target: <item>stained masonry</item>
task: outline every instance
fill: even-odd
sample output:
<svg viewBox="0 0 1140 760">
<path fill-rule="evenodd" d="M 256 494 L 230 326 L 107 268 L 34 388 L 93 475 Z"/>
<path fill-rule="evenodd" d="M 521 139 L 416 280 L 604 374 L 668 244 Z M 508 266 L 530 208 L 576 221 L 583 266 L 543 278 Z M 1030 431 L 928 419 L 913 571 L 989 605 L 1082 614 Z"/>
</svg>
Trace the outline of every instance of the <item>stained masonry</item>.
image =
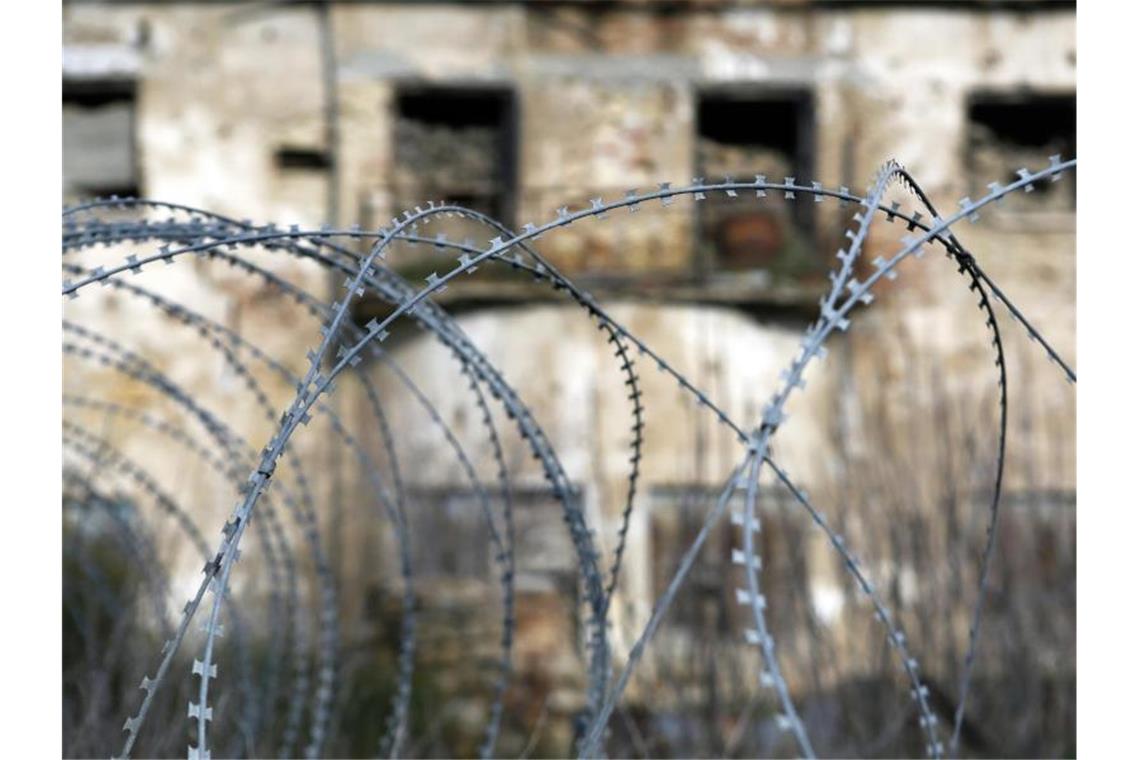
<svg viewBox="0 0 1140 760">
<path fill-rule="evenodd" d="M 129 191 L 282 224 L 385 226 L 424 188 L 483 209 L 515 227 L 548 219 L 559 206 L 588 207 L 593 200 L 722 172 L 790 176 L 859 188 L 888 154 L 921 176 L 937 207 L 948 210 L 1019 168 L 1073 143 L 1064 105 L 1074 97 L 1073 13 L 1036 4 L 995 10 L 970 3 L 935 10 L 681 3 L 667 12 L 636 2 L 591 9 L 572 4 L 493 4 L 482 8 L 333 3 L 329 10 L 337 129 L 329 132 L 319 13 L 303 8 L 241 9 L 238 5 L 65 5 L 65 139 L 114 133 L 128 113 L 134 155 L 98 172 L 114 183 L 91 182 L 77 167 L 69 192 Z M 743 420 L 758 419 L 764 402 L 755 389 L 771 387 L 809 316 L 851 210 L 828 205 L 782 208 L 779 197 L 761 210 L 719 199 L 722 209 L 676 204 L 612 224 L 578 225 L 539 241 L 543 255 L 613 309 L 615 314 Z M 626 486 L 627 402 L 618 377 L 603 382 L 610 351 L 543 286 L 486 272 L 439 295 L 547 427 L 603 543 L 619 526 Z M 956 371 L 950 396 L 966 406 L 977 389 L 992 384 L 991 357 L 973 332 L 952 328 L 968 300 L 916 267 L 856 331 L 850 349 L 830 361 L 791 410 L 801 424 L 780 434 L 781 457 L 809 486 L 827 489 L 837 476 L 824 463 L 840 459 L 832 426 L 836 407 L 857 406 L 877 386 L 913 380 L 903 352 L 879 352 L 883 331 Z M 734 461 L 723 432 L 677 399 L 672 382 L 644 379 L 645 402 L 680 422 L 647 433 L 641 467 L 647 508 L 635 512 L 615 616 L 615 652 L 625 652 L 657 595 L 681 494 L 713 489 Z M 969 230 L 970 249 L 1065 356 L 1073 353 L 1073 299 L 1073 187 L 1061 185 L 1010 203 Z M 254 441 L 268 433 L 214 359 L 204 362 L 194 339 L 140 321 L 132 302 L 107 288 L 69 305 L 69 315 L 107 325 L 189 389 L 210 395 L 228 421 Z M 1054 434 L 1026 439 L 1033 450 L 1009 464 L 1011 491 L 1065 493 L 1073 490 L 1072 400 L 1035 352 L 1009 357 L 1029 380 L 1012 399 L 1013 415 Z M 251 281 L 204 265 L 168 277 L 183 302 L 258 340 L 272 356 L 289 356 L 296 336 L 280 322 L 297 320 Z M 471 502 L 445 449 L 408 404 L 395 406 L 392 424 L 415 468 L 408 486 L 427 504 Z M 445 355 L 415 334 L 399 335 L 398 357 L 466 444 L 482 435 Z M 1042 138 L 1006 133 L 994 105 L 1031 114 L 1059 102 L 1054 131 Z M 521 574 L 541 604 L 568 582 L 553 548 Z M 331 460 L 312 484 L 327 503 L 344 503 L 355 488 L 348 463 Z M 490 115 L 450 125 L 416 110 L 416 99 L 435 96 Z M 320 269 L 269 258 L 266 265 L 315 292 L 336 295 Z M 575 665 L 554 659 L 534 665 L 572 711 Z M 409 279 L 422 279 L 437 268 L 419 249 L 393 250 L 392 264 Z M 76 368 L 68 376 L 113 398 L 131 391 L 105 373 Z M 519 629 L 520 643 L 575 635 L 548 616 Z M 120 429 L 121 444 L 160 473 L 175 476 L 176 463 L 150 458 L 144 439 Z M 835 615 L 835 584 L 821 575 L 811 594 L 820 616 Z M 363 570 L 350 600 L 384 596 Z M 347 574 L 372 547 L 346 545 L 340 560 Z M 880 417 L 902 428 L 898 398 L 889 397 Z M 326 447 L 311 435 L 297 442 L 306 456 L 321 457 Z M 377 366 L 376 381 L 384 393 L 401 398 L 396 382 Z M 354 314 L 361 324 L 383 313 L 381 303 L 365 303 Z M 464 565 L 441 560 L 440 574 L 477 575 Z M 440 152 L 462 177 L 433 174 Z M 450 238 L 484 233 L 457 220 Z M 366 403 L 350 389 L 340 402 L 350 411 Z M 494 597 L 493 584 L 474 584 L 476 598 Z M 212 525 L 228 508 L 224 499 L 202 524 Z M 933 24 L 942 32 L 932 44 L 919 44 Z M 507 461 L 521 461 L 526 451 L 507 449 Z"/>
</svg>

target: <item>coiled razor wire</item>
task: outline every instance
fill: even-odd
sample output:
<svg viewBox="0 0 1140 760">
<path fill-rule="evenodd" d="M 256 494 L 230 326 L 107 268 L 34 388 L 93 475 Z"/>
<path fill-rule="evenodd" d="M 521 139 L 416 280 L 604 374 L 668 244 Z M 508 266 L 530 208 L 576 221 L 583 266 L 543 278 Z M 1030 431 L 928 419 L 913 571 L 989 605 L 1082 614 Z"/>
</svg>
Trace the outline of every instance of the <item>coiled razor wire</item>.
<svg viewBox="0 0 1140 760">
<path fill-rule="evenodd" d="M 757 684 L 776 698 L 779 726 L 791 736 L 802 756 L 815 753 L 784 676 L 770 625 L 759 548 L 758 482 L 765 466 L 827 539 L 859 593 L 867 597 L 909 684 L 928 757 L 957 753 L 979 643 L 989 570 L 995 550 L 1007 437 L 1009 378 L 993 301 L 999 302 L 1071 383 L 1077 375 L 959 241 L 951 228 L 964 219 L 973 223 L 991 203 L 1061 177 L 1077 163 L 1054 155 L 1042 170 L 1020 169 L 1013 183 L 992 183 L 981 199 L 963 198 L 954 214 L 942 218 L 913 176 L 892 160 L 883 166 L 864 196 L 812 182 L 726 179 L 626 194 L 617 200 L 591 199 L 589 208 L 560 207 L 552 220 L 513 231 L 490 217 L 452 203 L 428 201 L 377 230 L 262 226 L 179 204 L 137 198 L 100 199 L 63 210 L 63 295 L 74 300 L 96 283 L 136 297 L 199 335 L 237 377 L 275 431 L 258 451 L 164 372 L 92 325 L 65 320 L 64 353 L 142 383 L 181 410 L 212 442 L 206 446 L 184 428 L 114 400 L 67 394 L 65 406 L 133 423 L 188 451 L 241 494 L 212 551 L 195 526 L 190 505 L 176 503 L 145 469 L 80 424 L 65 422 L 65 444 L 93 466 L 117 468 L 171 517 L 207 560 L 200 582 L 165 644 L 154 677 L 143 676 L 141 706 L 125 723 L 121 756 L 129 756 L 195 616 L 209 593 L 201 655 L 192 662 L 197 685 L 188 710 L 195 734 L 189 758 L 210 758 L 211 682 L 219 678 L 216 654 L 226 615 L 237 633 L 241 713 L 233 717 L 245 738 L 226 752 L 255 754 L 261 732 L 278 728 L 278 755 L 292 755 L 309 705 L 308 758 L 322 755 L 338 687 L 339 601 L 302 456 L 290 447 L 294 434 L 318 412 L 362 469 L 381 517 L 394 528 L 402 594 L 397 673 L 378 753 L 397 757 L 406 744 L 417 632 L 407 484 L 401 473 L 399 441 L 363 356 L 371 357 L 413 395 L 453 453 L 476 497 L 499 574 L 502 613 L 498 664 L 480 755 L 495 756 L 515 636 L 515 530 L 511 478 L 492 405 L 504 412 L 538 463 L 559 506 L 574 550 L 586 610 L 585 729 L 576 748 L 580 757 L 602 757 L 609 718 L 709 536 L 736 499 L 744 503 L 731 517 L 741 534 L 731 560 L 743 570 L 744 586 L 732 592 L 752 620 L 742 637 L 761 655 Z M 837 331 L 846 332 L 856 309 L 873 303 L 872 288 L 931 245 L 940 246 L 977 296 L 998 368 L 1000 421 L 995 476 L 977 588 L 947 747 L 906 635 L 846 541 L 772 456 L 772 441 L 787 419 L 787 399 L 805 384 L 805 369 L 826 354 L 825 342 Z M 858 206 L 818 312 L 758 421 L 738 421 L 541 255 L 534 245 L 543 235 L 624 209 L 630 214 L 655 201 L 667 207 L 681 196 L 700 202 L 717 193 L 739 199 L 742 193 Z M 526 273 L 570 298 L 605 334 L 628 391 L 631 439 L 626 495 L 608 573 L 580 499 L 548 437 L 520 396 L 432 296 L 485 263 Z M 646 418 L 637 361 L 652 362 L 733 433 L 744 451 L 618 672 L 614 674 L 608 623 L 636 498 Z M 197 259 L 223 263 L 296 303 L 317 323 L 319 338 L 299 374 L 241 333 L 128 279 L 158 265 Z M 394 322 L 406 316 L 443 345 L 466 378 L 495 467 L 501 510 L 497 516 L 471 456 L 430 399 L 384 346 Z M 270 663 L 256 688 L 244 644 L 258 623 L 227 602 L 242 538 L 255 514 L 270 580 L 268 618 L 272 633 Z M 386 462 L 380 463 L 327 402 L 342 375 L 360 381 Z M 274 507 L 279 500 L 300 532 L 316 576 L 316 688 L 310 681 L 308 625 L 299 586 L 303 579 Z M 254 252 L 268 252 L 316 264 L 343 281 L 343 295 L 330 303 L 251 259 Z M 414 286 L 384 262 L 395 242 L 449 252 L 456 264 Z M 890 258 L 876 257 L 862 282 L 855 276 L 872 224 L 878 219 L 906 224 L 901 247 Z M 453 217 L 483 226 L 491 237 L 486 247 L 421 233 L 421 228 Z M 122 262 L 88 268 L 73 263 L 75 253 L 99 246 L 132 249 Z M 358 327 L 350 318 L 353 304 L 367 293 L 390 306 L 386 316 Z M 157 561 L 138 526 L 126 525 L 122 538 L 144 568 Z M 276 406 L 260 378 L 264 369 L 296 389 L 291 402 Z M 907 214 L 884 199 L 894 185 L 911 193 L 922 208 Z M 278 660 L 286 647 L 293 678 L 283 704 L 278 698 Z M 131 612 L 105 599 L 118 616 Z M 276 474 L 283 457 L 289 474 Z"/>
</svg>

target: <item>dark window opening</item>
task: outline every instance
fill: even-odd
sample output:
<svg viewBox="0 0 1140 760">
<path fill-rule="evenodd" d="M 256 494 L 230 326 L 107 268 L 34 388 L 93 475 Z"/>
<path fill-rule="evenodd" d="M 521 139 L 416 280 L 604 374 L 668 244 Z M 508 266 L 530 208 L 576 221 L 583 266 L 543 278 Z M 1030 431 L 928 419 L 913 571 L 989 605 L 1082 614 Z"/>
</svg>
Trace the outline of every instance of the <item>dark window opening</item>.
<svg viewBox="0 0 1140 760">
<path fill-rule="evenodd" d="M 294 169 L 303 170 L 329 170 L 331 162 L 327 152 L 315 149 L 287 146 L 283 146 L 276 151 L 275 162 L 278 168 L 286 170 Z"/>
<path fill-rule="evenodd" d="M 409 84 L 399 87 L 392 104 L 393 163 L 389 177 L 391 196 L 387 217 L 372 219 L 378 228 L 410 211 L 440 203 L 463 206 L 511 227 L 515 211 L 517 116 L 516 97 L 512 89 L 494 86 Z M 455 265 L 455 253 L 441 248 L 395 242 L 387 249 L 386 266 L 417 287 L 434 272 L 443 273 Z M 483 223 L 464 217 L 435 215 L 426 229 L 411 226 L 403 232 L 483 245 L 496 234 Z M 353 320 L 361 326 L 373 318 L 382 319 L 392 312 L 392 307 L 370 293 L 353 302 Z M 477 277 L 494 276 L 509 269 L 496 267 L 479 267 Z M 399 339 L 402 329 L 412 330 L 405 319 L 393 323 L 392 338 Z"/>
<path fill-rule="evenodd" d="M 1050 155 L 1059 154 L 1064 161 L 1072 158 L 1076 151 L 1076 95 L 1008 94 L 981 93 L 971 97 L 968 104 L 967 163 L 971 180 L 971 193 L 984 194 L 989 182 L 1009 183 L 1017 179 L 1016 171 L 1023 167 L 1038 169 L 1044 166 Z M 1007 196 L 1003 205 L 1005 211 L 1071 211 L 1075 209 L 1076 197 L 1075 171 L 1062 174 L 1060 181 L 1036 183 L 1032 193 L 1017 193 Z"/>
<path fill-rule="evenodd" d="M 402 89 L 395 98 L 395 161 L 393 183 L 397 211 L 414 208 L 430 200 L 458 203 L 487 214 L 509 225 L 513 212 L 515 176 L 515 109 L 513 92 L 505 88 L 413 86 Z"/>
<path fill-rule="evenodd" d="M 718 182 L 727 176 L 751 181 L 756 174 L 766 175 L 771 182 L 783 183 L 785 177 L 795 177 L 798 183 L 807 184 L 813 175 L 813 108 L 811 94 L 805 90 L 768 90 L 727 88 L 708 90 L 698 96 L 696 173 L 707 181 Z M 781 193 L 771 191 L 765 202 L 746 204 L 715 192 L 698 206 L 699 265 L 702 269 L 767 270 L 772 276 L 793 278 L 814 272 L 819 267 L 812 252 L 814 211 L 811 199 L 785 201 Z"/>
<path fill-rule="evenodd" d="M 139 195 L 138 167 L 135 144 L 136 85 L 130 80 L 64 81 L 62 92 L 63 187 L 65 200 L 72 201 L 81 198 L 116 195 L 122 197 Z"/>
</svg>

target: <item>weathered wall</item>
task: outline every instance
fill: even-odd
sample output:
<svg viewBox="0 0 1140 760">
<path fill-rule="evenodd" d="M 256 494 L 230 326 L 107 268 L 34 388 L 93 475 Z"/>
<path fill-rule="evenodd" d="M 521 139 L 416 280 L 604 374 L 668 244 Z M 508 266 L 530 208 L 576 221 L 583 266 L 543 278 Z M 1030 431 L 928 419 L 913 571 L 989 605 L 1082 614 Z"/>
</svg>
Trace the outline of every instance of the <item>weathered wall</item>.
<svg viewBox="0 0 1140 760">
<path fill-rule="evenodd" d="M 332 7 L 340 138 L 338 154 L 339 223 L 384 224 L 394 214 L 392 100 L 399 82 L 496 83 L 514 87 L 519 114 L 516 225 L 552 218 L 555 208 L 694 177 L 694 93 L 711 85 L 803 86 L 812 90 L 815 110 L 813 180 L 862 189 L 885 158 L 895 157 L 915 173 L 944 214 L 964 195 L 979 194 L 966 169 L 966 96 L 980 89 L 1072 92 L 1075 88 L 1074 13 L 788 6 L 666 13 L 636 4 L 598 9 L 497 4 L 486 6 L 349 4 Z M 305 8 L 247 12 L 226 5 L 72 5 L 64 6 L 65 79 L 119 73 L 138 81 L 137 136 L 143 194 L 261 221 L 318 225 L 323 219 L 329 180 L 327 172 L 278 168 L 273 155 L 281 146 L 325 150 L 318 19 Z M 522 304 L 508 310 L 486 309 L 460 321 L 535 410 L 584 496 L 601 545 L 612 542 L 624 497 L 628 416 L 624 388 L 599 334 L 577 308 Z M 936 356 L 962 396 L 996 385 L 986 335 L 968 294 L 947 263 L 932 256 L 912 263 L 875 308 L 859 315 L 849 358 L 840 350 L 792 405 L 791 423 L 779 435 L 779 456 L 801 481 L 812 484 L 836 478 L 830 425 L 840 388 L 872 392 L 879 382 L 903 384 L 913 344 Z M 727 308 L 614 301 L 615 314 L 745 423 L 751 422 L 795 350 L 799 327 L 790 317 L 762 321 Z M 959 233 L 963 242 L 1065 357 L 1075 359 L 1074 212 L 990 215 Z M 189 331 L 156 322 L 152 312 L 105 288 L 68 305 L 67 318 L 98 325 L 161 366 L 186 389 L 199 393 L 257 448 L 268 434 L 268 424 Z M 587 222 L 543 238 L 538 249 L 569 273 L 687 272 L 693 263 L 693 207 L 686 201 L 631 217 Z M 317 341 L 316 325 L 269 295 L 258 281 L 229 274 L 221 265 L 196 262 L 142 279 L 250 337 L 269 353 L 303 368 L 304 349 Z M 1033 419 L 1051 434 L 1014 437 L 1009 477 L 1012 488 L 1073 488 L 1073 395 L 1039 351 L 1010 350 L 1014 419 Z M 718 482 L 739 456 L 710 418 L 680 401 L 671 382 L 639 363 L 651 414 L 642 467 L 643 494 L 665 484 Z M 395 353 L 467 443 L 479 432 L 445 350 L 423 337 L 399 345 Z M 393 403 L 398 439 L 420 486 L 454 485 L 455 471 L 411 403 Z M 635 511 L 624 589 L 635 621 L 648 615 L 653 567 L 647 510 Z M 112 437 L 179 488 L 198 482 L 200 473 L 155 455 L 143 438 L 121 428 Z M 68 363 L 67 386 L 113 397 L 135 392 L 112 374 Z M 329 284 L 318 270 L 285 257 L 264 255 L 264 265 L 326 298 Z M 231 505 L 222 490 L 205 492 L 202 525 L 217 526 Z M 818 221 L 822 236 L 837 234 L 846 219 L 829 201 Z M 311 431 L 298 441 L 299 453 L 318 460 L 327 454 L 319 433 Z M 895 247 L 898 225 L 873 233 L 870 255 Z M 324 496 L 335 489 L 330 467 L 313 471 L 315 488 Z M 285 405 L 292 389 L 267 377 L 274 404 Z M 374 376 L 392 399 L 404 398 L 379 367 Z M 362 402 L 348 390 L 342 408 L 354 411 Z M 507 461 L 526 460 L 512 439 Z M 748 295 L 750 306 L 766 305 L 763 291 Z M 1021 329 L 1005 329 L 1011 344 L 1024 340 Z"/>
</svg>

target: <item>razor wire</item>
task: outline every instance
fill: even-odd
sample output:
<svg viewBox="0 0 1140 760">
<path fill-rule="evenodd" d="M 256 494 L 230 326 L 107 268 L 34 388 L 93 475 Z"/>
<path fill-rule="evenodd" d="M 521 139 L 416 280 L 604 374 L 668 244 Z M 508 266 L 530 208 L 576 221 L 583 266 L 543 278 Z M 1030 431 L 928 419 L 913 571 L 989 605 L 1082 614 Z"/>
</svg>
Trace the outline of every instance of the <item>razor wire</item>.
<svg viewBox="0 0 1140 760">
<path fill-rule="evenodd" d="M 489 396 L 517 429 L 560 507 L 575 556 L 585 611 L 585 729 L 576 751 L 583 757 L 602 756 L 609 718 L 711 532 L 735 497 L 744 501 L 731 520 L 742 531 L 731 560 L 744 571 L 745 585 L 732 591 L 752 619 L 742 638 L 760 654 L 762 666 L 755 683 L 778 703 L 777 723 L 805 757 L 815 753 L 779 660 L 756 537 L 760 531 L 759 480 L 765 465 L 826 537 L 856 588 L 869 599 L 907 678 L 929 757 L 946 752 L 919 668 L 901 625 L 873 586 L 853 550 L 772 456 L 772 441 L 787 419 L 787 400 L 805 385 L 805 369 L 824 358 L 829 337 L 848 330 L 855 311 L 874 302 L 871 289 L 934 243 L 942 248 L 977 295 L 998 368 L 1000 422 L 995 480 L 966 652 L 963 658 L 948 753 L 956 753 L 978 647 L 989 569 L 995 550 L 1007 438 L 1008 368 L 991 298 L 1001 304 L 1072 383 L 1076 373 L 958 240 L 951 227 L 966 218 L 972 224 L 989 205 L 1076 168 L 1055 155 L 1041 171 L 1019 170 L 1013 183 L 992 183 L 979 201 L 963 198 L 953 216 L 941 217 L 914 178 L 894 161 L 885 164 L 864 196 L 787 176 L 781 184 L 758 174 L 753 182 L 670 184 L 608 201 L 593 197 L 587 209 L 558 208 L 552 220 L 515 230 L 458 204 L 429 201 L 377 230 L 262 226 L 178 204 L 144 199 L 101 199 L 63 211 L 63 295 L 73 300 L 95 284 L 131 294 L 199 335 L 235 375 L 274 431 L 259 452 L 161 370 L 91 325 L 65 320 L 64 353 L 145 385 L 198 424 L 218 449 L 214 454 L 180 428 L 112 400 L 68 394 L 65 404 L 127 419 L 189 450 L 239 494 L 216 549 L 198 546 L 208 558 L 196 591 L 162 651 L 156 676 L 142 679 L 146 696 L 137 714 L 127 719 L 123 756 L 130 755 L 153 700 L 208 593 L 202 652 L 192 665 L 198 688 L 187 710 L 195 728 L 190 758 L 210 758 L 211 682 L 218 678 L 216 655 L 224 610 L 242 640 L 251 630 L 228 599 L 244 532 L 255 515 L 270 573 L 270 620 L 276 648 L 286 645 L 279 620 L 292 614 L 292 690 L 282 708 L 275 695 L 277 657 L 263 676 L 267 689 L 235 718 L 255 735 L 284 714 L 278 754 L 291 755 L 309 705 L 308 758 L 322 755 L 337 687 L 340 602 L 302 452 L 290 444 L 317 412 L 360 466 L 381 515 L 395 530 L 402 595 L 398 668 L 380 747 L 381 754 L 400 755 L 406 737 L 416 653 L 416 607 L 406 484 L 401 476 L 399 436 L 392 428 L 370 368 L 382 366 L 414 397 L 453 454 L 477 498 L 498 573 L 501 593 L 499 658 L 480 754 L 493 757 L 512 670 L 512 645 L 516 637 L 515 532 L 511 477 Z M 639 338 L 537 250 L 538 240 L 564 227 L 685 197 L 697 204 L 716 192 L 735 199 L 750 191 L 761 201 L 770 192 L 796 202 L 833 200 L 858 206 L 815 319 L 758 421 L 735 421 L 715 400 Z M 521 397 L 434 297 L 484 263 L 521 271 L 569 298 L 605 334 L 624 382 L 632 425 L 627 486 L 608 573 L 580 497 L 547 434 Z M 646 420 L 650 418 L 636 369 L 640 359 L 654 364 L 737 438 L 744 452 L 618 673 L 614 673 L 610 616 L 637 496 Z M 304 369 L 297 372 L 242 333 L 125 278 L 186 260 L 219 262 L 287 297 L 318 323 L 318 345 L 302 354 Z M 386 343 L 396 322 L 407 317 L 443 346 L 466 379 L 494 467 L 501 509 L 497 516 L 469 451 Z M 285 533 L 274 513 L 270 484 L 299 530 L 314 567 L 317 687 L 312 688 L 306 663 L 310 653 L 296 563 Z M 339 383 L 360 382 L 388 466 L 382 466 L 328 403 Z M 330 302 L 253 260 L 258 251 L 316 264 L 343 282 L 343 295 Z M 396 242 L 448 252 L 451 267 L 414 285 L 384 262 Z M 901 248 L 888 258 L 876 257 L 862 282 L 856 275 L 873 221 L 905 222 Z M 492 236 L 486 248 L 420 233 L 421 228 L 452 217 L 482 225 Z M 119 264 L 80 267 L 66 256 L 98 247 L 143 246 L 155 243 L 156 253 L 131 253 Z M 389 306 L 386 316 L 355 325 L 351 307 L 368 293 Z M 168 512 L 173 504 L 144 468 L 128 465 L 127 474 Z M 896 185 L 912 193 L 930 218 L 884 202 L 888 190 Z M 83 428 L 65 422 L 69 447 L 99 464 Z M 295 390 L 287 403 L 273 398 L 258 378 L 263 368 Z M 248 661 L 238 688 L 254 696 Z M 121 217 L 146 213 L 168 214 L 161 220 Z M 195 523 L 178 507 L 183 528 Z"/>
</svg>

